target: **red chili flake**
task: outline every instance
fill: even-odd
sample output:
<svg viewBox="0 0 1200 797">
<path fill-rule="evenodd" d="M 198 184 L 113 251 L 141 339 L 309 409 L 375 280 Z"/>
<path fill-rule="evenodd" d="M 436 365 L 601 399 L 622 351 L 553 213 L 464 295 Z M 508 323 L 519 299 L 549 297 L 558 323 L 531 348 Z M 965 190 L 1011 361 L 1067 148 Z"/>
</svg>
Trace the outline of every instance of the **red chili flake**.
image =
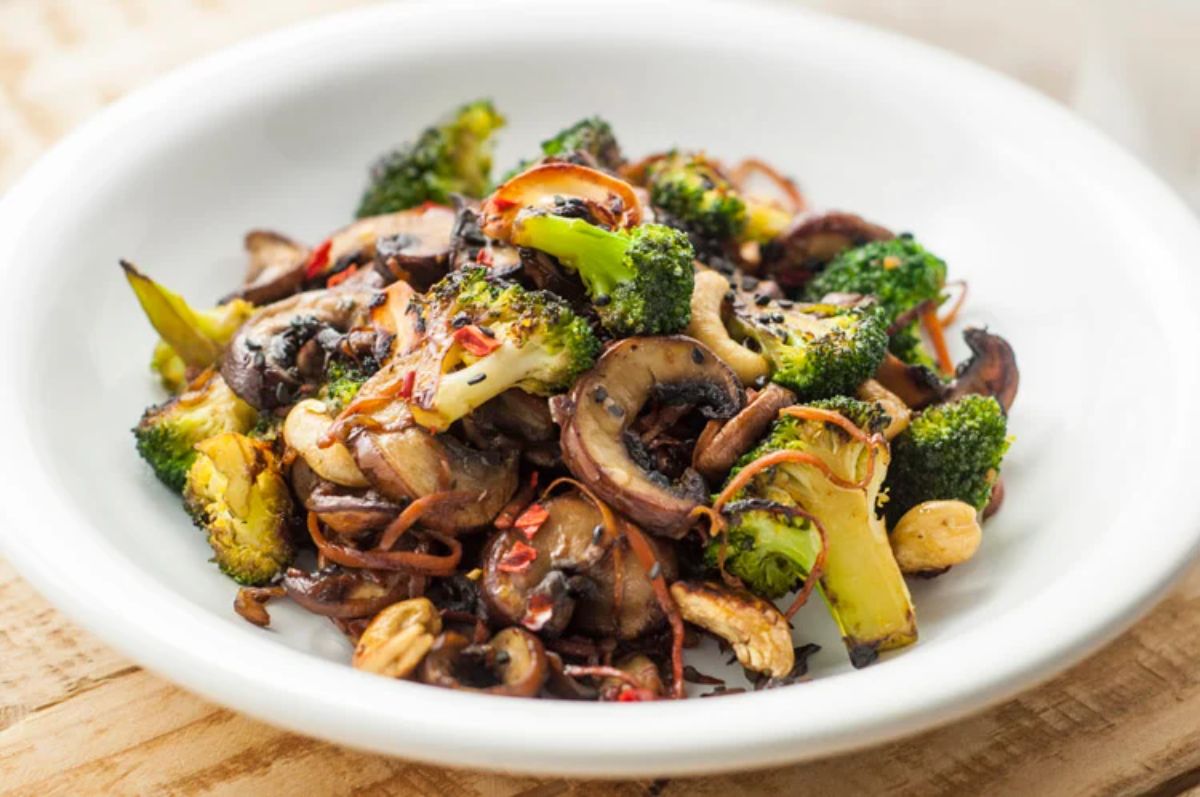
<svg viewBox="0 0 1200 797">
<path fill-rule="evenodd" d="M 332 239 L 324 239 L 311 253 L 308 262 L 305 268 L 305 277 L 310 280 L 319 277 L 328 265 L 332 243 Z"/>
<path fill-rule="evenodd" d="M 434 208 L 446 208 L 446 205 L 429 200 L 425 200 L 419 207 L 418 210 L 422 213 Z"/>
<path fill-rule="evenodd" d="M 503 572 L 514 573 L 520 573 L 527 569 L 531 563 L 537 559 L 537 550 L 523 542 L 517 541 L 501 559 L 497 565 L 498 569 Z"/>
<path fill-rule="evenodd" d="M 490 200 L 491 204 L 498 210 L 502 212 L 517 206 L 518 202 L 505 198 L 496 196 Z"/>
<path fill-rule="evenodd" d="M 657 698 L 653 691 L 641 688 L 624 687 L 617 697 L 617 702 L 643 702 L 656 700 Z"/>
<path fill-rule="evenodd" d="M 330 276 L 325 285 L 330 288 L 335 287 L 348 279 L 358 271 L 358 265 L 351 265 L 350 267 L 338 273 Z"/>
<path fill-rule="evenodd" d="M 501 345 L 495 338 L 485 335 L 477 325 L 467 325 L 455 331 L 452 336 L 455 341 L 471 354 L 477 357 L 482 357 L 489 354 Z"/>
<path fill-rule="evenodd" d="M 404 376 L 399 393 L 399 397 L 406 400 L 411 398 L 415 384 L 416 370 L 410 370 Z"/>
<path fill-rule="evenodd" d="M 514 521 L 513 526 L 523 533 L 527 539 L 532 540 L 541 526 L 548 519 L 548 511 L 541 504 L 533 503 Z"/>
<path fill-rule="evenodd" d="M 552 619 L 553 615 L 554 602 L 550 595 L 543 593 L 534 593 L 528 600 L 525 613 L 521 620 L 521 625 L 532 632 L 538 632 Z"/>
<path fill-rule="evenodd" d="M 476 256 L 476 262 L 481 265 L 487 266 L 491 267 L 494 263 L 492 251 L 491 248 L 484 248 L 480 249 Z"/>
</svg>

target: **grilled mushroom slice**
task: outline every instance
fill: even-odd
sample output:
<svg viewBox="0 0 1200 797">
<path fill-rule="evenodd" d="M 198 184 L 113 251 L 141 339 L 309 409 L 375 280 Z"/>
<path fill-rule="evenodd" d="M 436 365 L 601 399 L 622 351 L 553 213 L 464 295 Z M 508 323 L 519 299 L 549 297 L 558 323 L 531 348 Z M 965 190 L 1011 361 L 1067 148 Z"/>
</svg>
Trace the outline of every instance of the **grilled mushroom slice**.
<svg viewBox="0 0 1200 797">
<path fill-rule="evenodd" d="M 420 668 L 420 679 L 423 683 L 447 688 L 518 697 L 533 697 L 540 691 L 549 674 L 549 663 L 546 652 L 539 639 L 524 629 L 512 627 L 501 631 L 485 644 L 471 644 L 467 638 L 450 630 L 438 636 Z"/>
<path fill-rule="evenodd" d="M 755 445 L 778 415 L 780 409 L 796 403 L 796 395 L 784 387 L 771 383 L 753 397 L 744 409 L 724 424 L 701 436 L 696 445 L 693 457 L 693 467 L 713 485 L 722 481 L 739 458 Z"/>
<path fill-rule="evenodd" d="M 823 266 L 846 249 L 874 241 L 891 239 L 895 236 L 890 230 L 867 221 L 855 214 L 839 211 L 824 211 L 800 215 L 781 235 L 764 246 L 762 252 L 763 273 L 772 277 L 785 289 L 800 288 Z"/>
<path fill-rule="evenodd" d="M 994 396 L 1007 413 L 1011 408 L 1019 386 L 1019 374 L 1013 349 L 1005 339 L 984 329 L 969 328 L 964 331 L 964 339 L 972 353 L 971 358 L 957 368 L 957 375 L 948 392 L 947 399 L 951 401 L 966 395 L 975 394 Z"/>
<path fill-rule="evenodd" d="M 613 345 L 601 357 L 594 368 L 577 381 L 567 400 L 558 402 L 563 460 L 574 475 L 594 490 L 600 498 L 644 528 L 658 535 L 679 538 L 687 531 L 689 513 L 704 500 L 706 488 L 698 474 L 690 470 L 674 485 L 663 474 L 648 470 L 635 460 L 629 446 L 638 442 L 629 429 L 643 407 L 651 398 L 667 404 L 695 404 L 707 417 L 726 418 L 738 413 L 746 401 L 738 376 L 701 343 L 685 336 L 627 338 Z"/>
<path fill-rule="evenodd" d="M 285 298 L 300 290 L 303 283 L 305 266 L 310 254 L 309 248 L 277 232 L 266 230 L 252 230 L 245 235 L 244 243 L 249 259 L 243 287 L 225 299 L 242 298 L 256 305 L 265 305 Z"/>
</svg>

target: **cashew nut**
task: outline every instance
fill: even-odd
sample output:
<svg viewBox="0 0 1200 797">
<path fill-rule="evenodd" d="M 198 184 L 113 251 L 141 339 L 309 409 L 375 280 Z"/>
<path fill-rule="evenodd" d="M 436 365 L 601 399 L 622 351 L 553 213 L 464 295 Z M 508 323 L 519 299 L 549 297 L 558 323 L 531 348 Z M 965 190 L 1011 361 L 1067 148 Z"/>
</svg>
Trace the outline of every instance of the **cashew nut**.
<svg viewBox="0 0 1200 797">
<path fill-rule="evenodd" d="M 696 273 L 691 303 L 691 318 L 686 334 L 702 342 L 733 370 L 743 384 L 750 384 L 760 377 L 766 377 L 769 372 L 768 361 L 761 355 L 753 352 L 734 341 L 725 327 L 721 314 L 725 295 L 730 289 L 727 280 L 717 272 L 709 270 L 700 270 Z"/>
<path fill-rule="evenodd" d="M 730 644 L 740 664 L 747 669 L 781 678 L 790 675 L 795 663 L 791 634 L 787 621 L 774 605 L 747 592 L 730 589 L 716 583 L 679 581 L 671 585 L 670 591 L 684 620 L 720 636 Z"/>
<path fill-rule="evenodd" d="M 381 611 L 374 617 L 361 636 L 353 654 L 352 663 L 354 668 L 394 678 L 404 678 L 413 672 L 431 648 L 435 638 L 442 630 L 441 616 L 435 606 L 426 598 L 421 597 L 398 602 Z"/>
<path fill-rule="evenodd" d="M 957 564 L 961 564 L 972 557 L 981 543 L 982 533 L 975 508 L 961 501 L 953 500 L 933 500 L 918 504 L 903 515 L 890 534 L 890 540 L 895 558 L 902 572 L 909 574 L 935 574 Z"/>
<path fill-rule="evenodd" d="M 324 404 L 316 399 L 306 399 L 296 404 L 289 413 L 284 423 L 283 436 L 288 446 L 296 451 L 308 466 L 323 479 L 347 487 L 361 488 L 369 486 L 369 482 L 359 469 L 348 449 L 338 441 L 325 448 L 321 448 L 318 443 L 326 433 L 333 421 Z"/>
<path fill-rule="evenodd" d="M 868 379 L 858 388 L 857 397 L 863 401 L 879 403 L 891 419 L 883 434 L 886 440 L 891 441 L 908 427 L 911 419 L 911 410 L 897 395 L 886 388 L 879 382 L 874 379 Z"/>
</svg>

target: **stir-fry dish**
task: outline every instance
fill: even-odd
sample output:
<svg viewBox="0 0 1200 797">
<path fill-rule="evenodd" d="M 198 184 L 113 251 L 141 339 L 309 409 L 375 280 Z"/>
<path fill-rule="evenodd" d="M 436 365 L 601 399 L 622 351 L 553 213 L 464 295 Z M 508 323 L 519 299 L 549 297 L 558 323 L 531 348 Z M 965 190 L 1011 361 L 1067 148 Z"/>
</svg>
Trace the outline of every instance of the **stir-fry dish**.
<svg viewBox="0 0 1200 797">
<path fill-rule="evenodd" d="M 288 601 L 331 620 L 353 645 L 352 666 L 388 677 L 498 695 L 628 701 L 685 697 L 688 683 L 716 687 L 706 695 L 742 691 L 685 663 L 686 652 L 708 634 L 741 665 L 756 689 L 791 684 L 803 677 L 814 645 L 796 645 L 790 618 L 809 600 L 821 600 L 836 623 L 854 668 L 917 641 L 917 618 L 905 578 L 936 576 L 972 557 L 1004 495 L 999 468 L 1011 440 L 1005 423 L 1019 383 L 1012 349 L 984 328 L 962 331 L 970 356 L 955 366 L 945 340 L 966 295 L 966 283 L 948 279 L 947 264 L 915 239 L 847 212 L 812 209 L 794 182 L 756 158 L 728 167 L 701 150 L 675 149 L 628 160 L 607 122 L 594 116 L 569 126 L 493 181 L 493 138 L 505 120 L 487 100 L 467 104 L 374 164 L 353 221 L 312 246 L 267 229 L 248 232 L 246 279 L 211 309 L 198 309 L 127 261 L 124 274 L 159 337 L 150 365 L 172 397 L 146 411 L 133 431 L 138 452 L 206 534 L 217 567 L 239 585 L 233 607 L 245 620 L 266 627 L 271 601 Z"/>
</svg>

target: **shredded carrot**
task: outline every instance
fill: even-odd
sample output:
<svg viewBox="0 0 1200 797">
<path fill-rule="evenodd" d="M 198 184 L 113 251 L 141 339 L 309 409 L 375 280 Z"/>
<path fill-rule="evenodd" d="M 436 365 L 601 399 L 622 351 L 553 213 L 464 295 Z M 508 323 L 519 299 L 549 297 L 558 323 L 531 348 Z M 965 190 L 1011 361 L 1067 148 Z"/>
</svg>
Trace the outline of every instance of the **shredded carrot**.
<svg viewBox="0 0 1200 797">
<path fill-rule="evenodd" d="M 933 345 L 940 369 L 946 374 L 953 373 L 954 365 L 947 346 L 941 322 L 935 309 L 928 309 L 921 314 L 921 321 L 927 332 Z"/>
<path fill-rule="evenodd" d="M 419 497 L 411 503 L 389 524 L 379 539 L 376 550 L 390 551 L 400 537 L 431 509 L 442 504 L 463 503 L 478 497 L 477 493 L 466 491 L 442 491 Z"/>
<path fill-rule="evenodd" d="M 606 540 L 610 543 L 616 540 L 619 534 L 616 517 L 610 508 L 596 496 L 592 490 L 577 480 L 569 477 L 559 477 L 552 482 L 544 489 L 540 500 L 545 501 L 550 494 L 560 486 L 567 485 L 579 491 L 597 510 L 601 516 L 601 524 L 605 529 Z"/>
<path fill-rule="evenodd" d="M 745 183 L 753 172 L 759 172 L 777 186 L 788 199 L 793 213 L 799 212 L 807 208 L 807 202 L 795 182 L 761 159 L 751 157 L 743 159 L 731 172 L 731 180 L 739 190 L 743 190 Z"/>
<path fill-rule="evenodd" d="M 438 533 L 424 532 L 448 547 L 449 553 L 442 555 L 420 553 L 413 551 L 365 551 L 327 540 L 321 530 L 317 514 L 310 511 L 307 516 L 308 531 L 321 557 L 346 567 L 407 572 L 413 574 L 445 577 L 453 575 L 462 557 L 462 545 L 458 540 Z"/>
<path fill-rule="evenodd" d="M 683 676 L 683 654 L 684 626 L 682 617 L 671 595 L 660 565 L 658 575 L 650 579 L 656 597 L 672 628 L 672 697 L 682 700 L 685 696 L 685 684 Z M 658 563 L 652 547 L 641 530 L 627 521 L 623 521 L 625 536 L 643 568 L 649 577 Z"/>
<path fill-rule="evenodd" d="M 533 500 L 538 478 L 538 471 L 533 471 L 530 479 L 520 487 L 511 499 L 501 510 L 493 522 L 494 527 L 501 530 L 511 529 L 515 520 Z"/>
<path fill-rule="evenodd" d="M 959 287 L 958 294 L 954 302 L 946 314 L 940 317 L 940 322 L 943 328 L 947 328 L 951 326 L 957 318 L 959 313 L 965 302 L 968 292 L 968 282 L 964 279 L 951 281 L 946 283 L 946 286 L 955 285 Z"/>
</svg>

